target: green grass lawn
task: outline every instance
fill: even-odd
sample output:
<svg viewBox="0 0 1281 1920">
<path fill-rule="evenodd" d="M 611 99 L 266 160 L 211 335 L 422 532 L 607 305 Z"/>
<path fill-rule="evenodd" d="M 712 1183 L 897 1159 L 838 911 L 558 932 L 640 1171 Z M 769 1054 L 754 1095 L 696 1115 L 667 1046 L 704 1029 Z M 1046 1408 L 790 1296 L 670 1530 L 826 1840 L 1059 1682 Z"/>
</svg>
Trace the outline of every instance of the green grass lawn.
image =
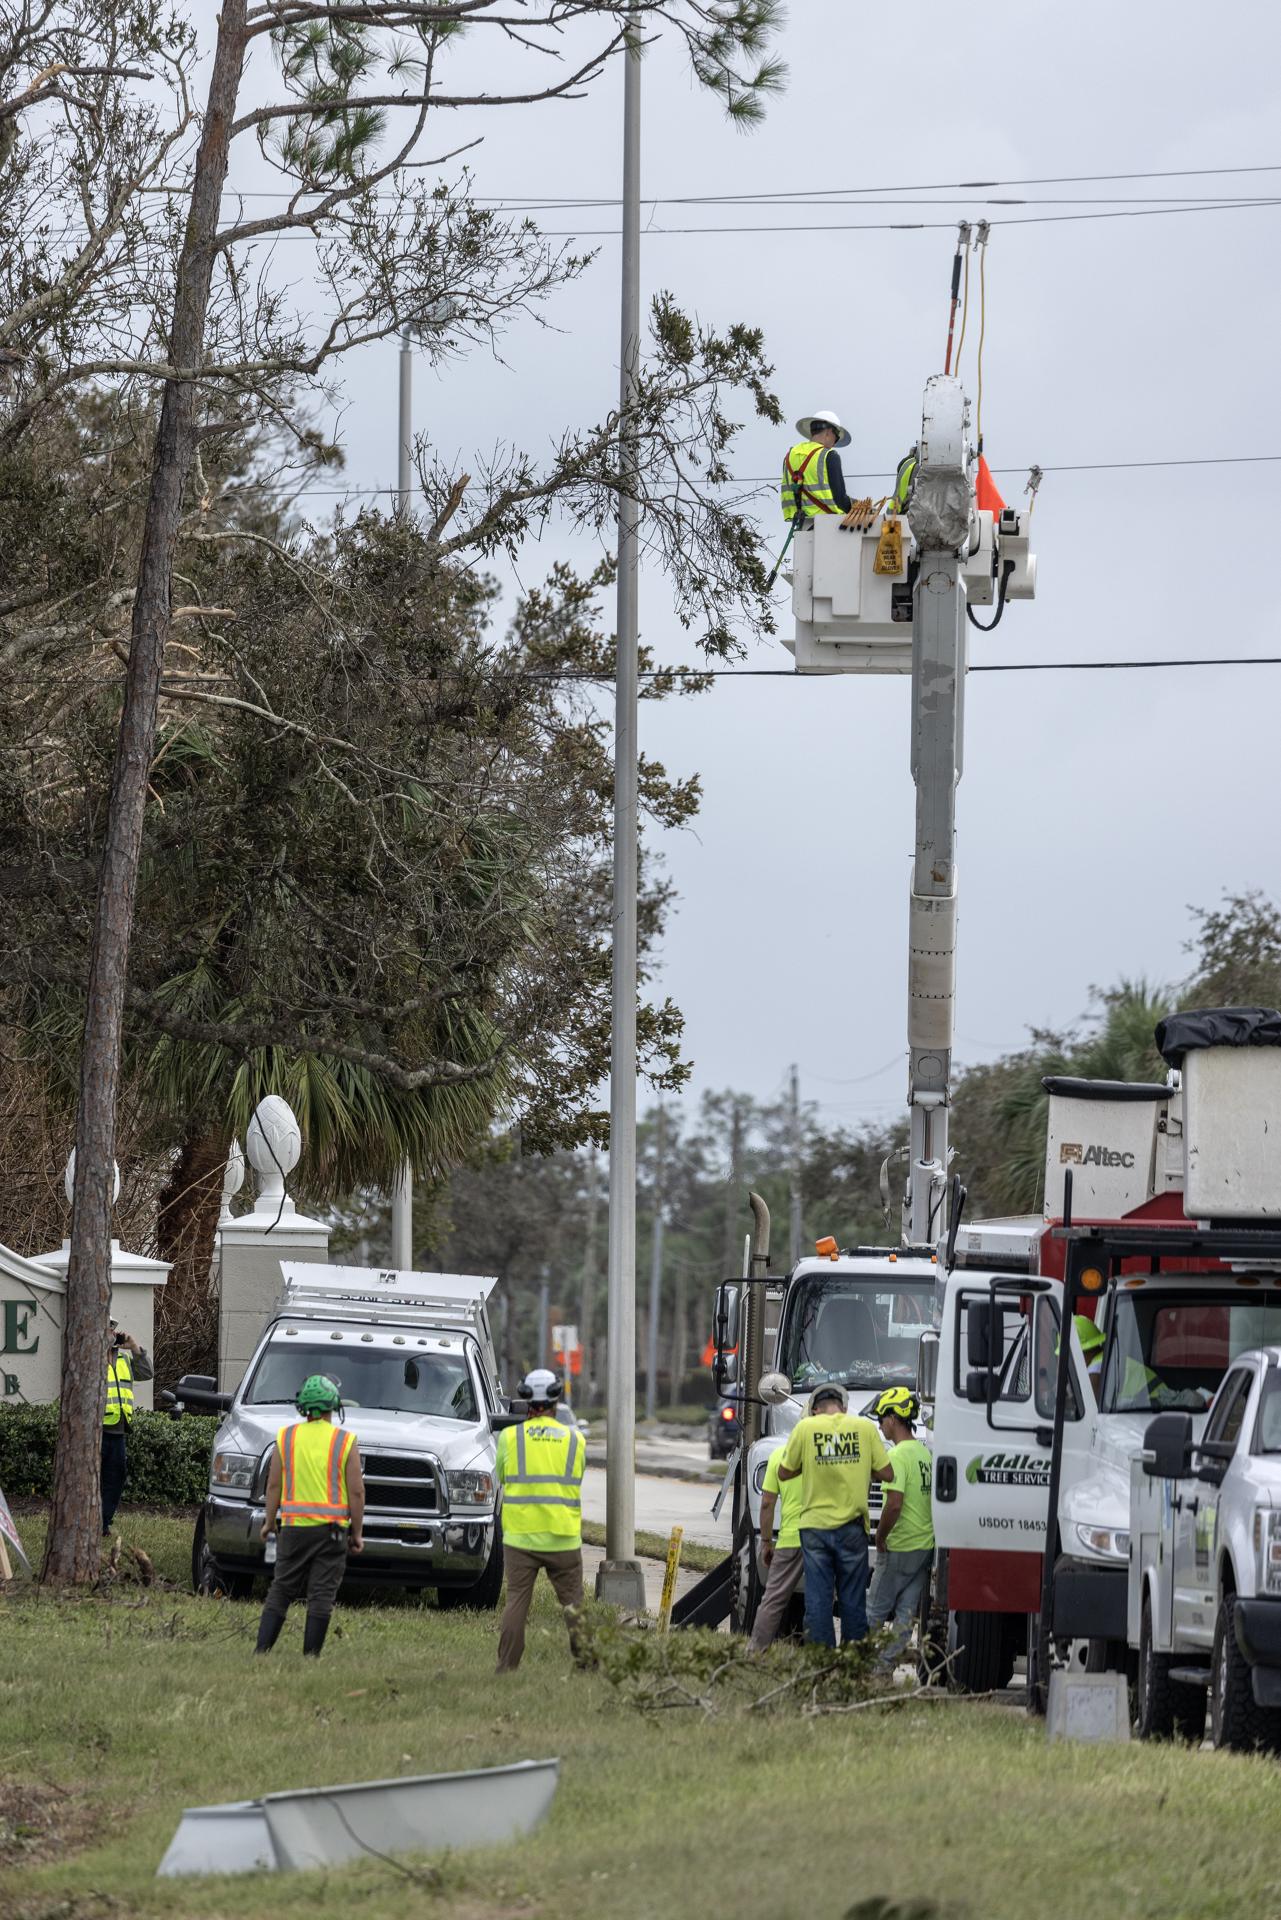
<svg viewBox="0 0 1281 1920">
<path fill-rule="evenodd" d="M 540 1599 L 524 1668 L 501 1682 L 493 1673 L 497 1619 L 363 1604 L 340 1610 L 321 1662 L 301 1662 L 299 1619 L 267 1660 L 252 1656 L 257 1608 L 120 1584 L 110 1598 L 62 1600 L 12 1589 L 0 1602 L 0 1915 L 3 1920 L 109 1920 L 141 1914 L 206 1920 L 450 1917 L 454 1920 L 597 1920 L 707 1911 L 741 1920 L 835 1920 L 880 1897 L 939 1920 L 1087 1920 L 1099 1916 L 1266 1916 L 1281 1912 L 1281 1775 L 1274 1761 L 1159 1748 L 1046 1748 L 1042 1727 L 1000 1707 L 950 1702 L 820 1720 L 639 1719 L 598 1676 L 570 1670 L 561 1624 L 547 1594 Z M 153 1872 L 184 1807 L 296 1786 L 492 1764 L 559 1754 L 562 1782 L 549 1822 L 528 1842 L 445 1860 L 426 1882 L 375 1859 L 341 1872 L 157 1883 Z M 121 1529 L 176 1580 L 185 1572 L 189 1522 L 125 1513 Z M 42 1524 L 22 1518 L 23 1539 L 37 1552 Z M 894 1920 L 895 1905 L 863 1909 Z"/>
</svg>

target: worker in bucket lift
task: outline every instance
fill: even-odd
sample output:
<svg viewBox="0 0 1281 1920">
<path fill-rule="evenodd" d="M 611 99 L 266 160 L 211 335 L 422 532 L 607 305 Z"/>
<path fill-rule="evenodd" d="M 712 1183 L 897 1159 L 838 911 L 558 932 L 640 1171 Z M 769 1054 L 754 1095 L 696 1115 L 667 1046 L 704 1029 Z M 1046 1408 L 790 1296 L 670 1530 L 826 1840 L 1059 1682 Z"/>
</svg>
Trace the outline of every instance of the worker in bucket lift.
<svg viewBox="0 0 1281 1920">
<path fill-rule="evenodd" d="M 934 1554 L 932 1515 L 932 1460 L 929 1450 L 915 1437 L 914 1424 L 921 1412 L 918 1397 L 909 1387 L 899 1386 L 884 1390 L 871 1410 L 890 1449 L 890 1476 L 885 1485 L 884 1500 L 876 1534 L 877 1567 L 868 1598 L 868 1620 L 872 1631 L 892 1621 L 895 1632 L 881 1659 L 891 1669 L 907 1643 L 928 1583 Z"/>
<path fill-rule="evenodd" d="M 356 1436 L 332 1423 L 334 1413 L 343 1415 L 339 1386 L 326 1376 L 312 1375 L 299 1387 L 295 1403 L 302 1420 L 280 1430 L 271 1458 L 262 1527 L 264 1543 L 280 1527 L 274 1576 L 260 1620 L 256 1652 L 265 1653 L 276 1643 L 292 1600 L 306 1597 L 303 1655 L 319 1656 L 350 1553 L 362 1552 L 365 1491 Z"/>
<path fill-rule="evenodd" d="M 812 520 L 820 514 L 849 515 L 854 509 L 846 488 L 838 450 L 851 444 L 851 436 L 834 412 L 825 410 L 801 417 L 796 423 L 796 432 L 802 437 L 790 448 L 784 459 L 780 490 L 783 517 L 790 524 L 795 520 L 797 532 L 808 530 Z M 871 525 L 871 501 L 856 503 L 860 518 L 850 524 Z"/>
<path fill-rule="evenodd" d="M 548 1368 L 535 1368 L 518 1385 L 517 1396 L 529 1404 L 528 1416 L 520 1425 L 499 1431 L 495 1474 L 503 1490 L 502 1519 L 506 1602 L 500 1626 L 497 1672 L 515 1671 L 523 1658 L 526 1620 L 540 1569 L 546 1572 L 565 1617 L 572 1653 L 578 1655 L 577 1622 L 583 1599 L 581 1486 L 585 1465 L 585 1442 L 579 1429 L 557 1422 L 556 1409 L 564 1383 Z"/>
</svg>

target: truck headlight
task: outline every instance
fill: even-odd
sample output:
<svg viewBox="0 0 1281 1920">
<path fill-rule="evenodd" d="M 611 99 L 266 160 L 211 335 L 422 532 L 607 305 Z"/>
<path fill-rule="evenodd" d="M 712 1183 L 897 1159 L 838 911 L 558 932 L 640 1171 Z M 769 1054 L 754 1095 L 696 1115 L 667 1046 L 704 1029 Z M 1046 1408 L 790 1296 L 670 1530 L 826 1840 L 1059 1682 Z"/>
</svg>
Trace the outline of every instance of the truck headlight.
<svg viewBox="0 0 1281 1920">
<path fill-rule="evenodd" d="M 257 1457 L 234 1452 L 219 1451 L 214 1454 L 211 1471 L 211 1486 L 249 1494 L 258 1462 Z"/>
<path fill-rule="evenodd" d="M 446 1476 L 451 1507 L 464 1506 L 486 1506 L 492 1504 L 494 1496 L 494 1481 L 491 1473 L 479 1471 L 462 1471 L 458 1472 L 448 1472 Z"/>
<path fill-rule="evenodd" d="M 1075 1530 L 1079 1541 L 1087 1551 L 1097 1556 L 1118 1561 L 1129 1560 L 1130 1535 L 1128 1530 L 1117 1530 L 1089 1526 L 1077 1523 Z"/>
<path fill-rule="evenodd" d="M 1281 1594 L 1281 1512 L 1265 1508 L 1256 1508 L 1254 1518 L 1254 1541 L 1257 1565 L 1257 1583 L 1259 1592 Z"/>
</svg>

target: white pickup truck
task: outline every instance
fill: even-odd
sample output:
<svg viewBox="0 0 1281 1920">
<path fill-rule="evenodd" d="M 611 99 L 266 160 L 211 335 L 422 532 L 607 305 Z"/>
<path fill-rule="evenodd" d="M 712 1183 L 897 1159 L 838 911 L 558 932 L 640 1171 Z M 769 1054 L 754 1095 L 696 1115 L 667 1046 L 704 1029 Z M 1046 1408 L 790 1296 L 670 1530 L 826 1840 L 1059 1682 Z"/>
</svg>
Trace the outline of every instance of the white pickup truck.
<svg viewBox="0 0 1281 1920">
<path fill-rule="evenodd" d="M 1219 1387 L 1199 1439 L 1189 1413 L 1165 1412 L 1147 1424 L 1142 1454 L 1132 1464 L 1127 1636 L 1138 1661 L 1135 1720 L 1141 1738 L 1202 1737 L 1208 1692 L 1211 1737 L 1215 1746 L 1242 1749 L 1281 1744 L 1281 1347 L 1269 1346 L 1236 1354 Z"/>
<path fill-rule="evenodd" d="M 213 1446 L 208 1493 L 196 1524 L 192 1561 L 193 1586 L 245 1598 L 265 1566 L 261 1530 L 268 1469 L 278 1430 L 295 1420 L 294 1396 L 305 1377 L 319 1373 L 335 1379 L 343 1398 L 345 1422 L 359 1440 L 366 1489 L 365 1550 L 347 1575 L 353 1582 L 435 1589 L 440 1606 L 495 1607 L 502 1583 L 501 1519 L 495 1473 L 496 1431 L 514 1418 L 499 1390 L 497 1361 L 485 1303 L 494 1281 L 484 1277 L 394 1273 L 282 1263 L 285 1281 L 281 1299 L 234 1394 L 219 1394 L 213 1379 L 186 1377 L 172 1397 L 176 1410 L 218 1410 L 224 1416 Z"/>
</svg>

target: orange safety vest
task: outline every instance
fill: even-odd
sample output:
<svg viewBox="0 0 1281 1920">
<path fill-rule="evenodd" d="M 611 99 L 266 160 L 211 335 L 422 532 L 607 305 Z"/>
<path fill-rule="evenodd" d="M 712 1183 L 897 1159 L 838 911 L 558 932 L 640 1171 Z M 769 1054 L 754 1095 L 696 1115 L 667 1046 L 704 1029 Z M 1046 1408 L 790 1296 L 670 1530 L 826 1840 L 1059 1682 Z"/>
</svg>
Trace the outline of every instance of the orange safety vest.
<svg viewBox="0 0 1281 1920">
<path fill-rule="evenodd" d="M 280 1525 L 329 1525 L 350 1526 L 350 1511 L 346 1489 L 346 1466 L 355 1435 L 322 1420 L 302 1422 L 280 1429 L 277 1439 L 282 1465 L 282 1483 L 279 1515 Z"/>
</svg>

